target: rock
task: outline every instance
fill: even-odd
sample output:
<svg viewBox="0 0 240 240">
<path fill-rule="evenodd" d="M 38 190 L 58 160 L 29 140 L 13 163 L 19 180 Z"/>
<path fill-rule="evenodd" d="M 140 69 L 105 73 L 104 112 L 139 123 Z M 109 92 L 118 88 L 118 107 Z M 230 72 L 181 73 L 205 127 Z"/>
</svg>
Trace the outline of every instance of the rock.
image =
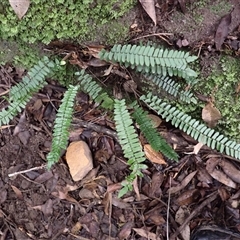
<svg viewBox="0 0 240 240">
<path fill-rule="evenodd" d="M 91 152 L 87 144 L 83 141 L 75 141 L 77 142 L 72 142 L 67 149 L 66 156 L 66 160 L 69 167 L 70 173 L 74 181 L 78 181 L 84 178 L 87 174 L 93 167 L 93 163 L 92 156 Z"/>
</svg>

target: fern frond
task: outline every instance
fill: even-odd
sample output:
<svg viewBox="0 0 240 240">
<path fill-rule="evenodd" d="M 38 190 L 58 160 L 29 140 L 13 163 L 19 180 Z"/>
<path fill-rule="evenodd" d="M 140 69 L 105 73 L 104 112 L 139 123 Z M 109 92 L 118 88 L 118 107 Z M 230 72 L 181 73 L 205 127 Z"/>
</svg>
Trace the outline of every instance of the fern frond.
<svg viewBox="0 0 240 240">
<path fill-rule="evenodd" d="M 142 46 L 132 45 L 114 45 L 112 49 L 109 52 L 103 49 L 99 54 L 100 58 L 104 60 L 116 62 L 141 72 L 157 74 L 164 76 L 168 75 L 171 76 L 178 76 L 187 79 L 198 76 L 196 72 L 188 67 L 188 63 L 195 61 L 198 58 L 195 56 L 190 56 L 188 52 L 173 50 L 163 49 L 159 47 L 149 46 Z"/>
<path fill-rule="evenodd" d="M 55 66 L 55 64 L 46 57 L 45 57 L 34 66 L 30 69 L 27 76 L 23 77 L 22 82 L 19 83 L 11 88 L 9 95 L 9 105 L 7 109 L 3 109 L 0 113 L 0 127 L 2 124 L 6 124 L 11 120 L 25 107 L 27 103 L 31 98 L 33 94 L 34 93 L 41 89 L 46 83 L 45 78 L 50 74 L 52 70 Z"/>
<path fill-rule="evenodd" d="M 100 104 L 101 104 L 102 107 L 108 109 L 113 109 L 114 102 L 113 101 L 105 91 L 99 84 L 95 82 L 89 74 L 86 74 L 84 70 L 80 71 L 82 72 L 78 72 L 74 75 L 77 75 L 80 86 L 80 90 L 81 90 L 86 93 L 95 101 Z"/>
<path fill-rule="evenodd" d="M 51 166 L 59 160 L 61 153 L 62 150 L 66 149 L 67 143 L 68 142 L 69 130 L 68 132 L 71 123 L 73 112 L 74 100 L 76 95 L 79 88 L 78 86 L 74 86 L 70 85 L 68 89 L 65 93 L 60 106 L 57 114 L 56 115 L 53 132 L 52 147 L 51 151 L 47 156 L 47 165 L 50 170 Z"/>
<path fill-rule="evenodd" d="M 124 157 L 128 159 L 128 163 L 130 166 L 130 170 L 132 170 L 131 174 L 127 177 L 127 184 L 124 185 L 124 189 L 127 190 L 132 190 L 132 183 L 134 179 L 138 176 L 142 176 L 141 170 L 146 168 L 146 165 L 145 165 L 141 163 L 145 161 L 144 153 L 141 146 L 140 142 L 133 126 L 133 122 L 127 109 L 126 104 L 124 98 L 123 100 L 119 100 L 115 99 L 114 108 L 114 118 L 116 126 L 117 136 L 118 134 L 120 144 L 123 150 L 124 156 Z"/>
<path fill-rule="evenodd" d="M 209 128 L 204 124 L 195 119 L 176 108 L 163 101 L 156 96 L 151 95 L 153 94 L 149 94 L 141 97 L 140 99 L 146 103 L 150 107 L 168 121 L 171 121 L 172 124 L 185 132 L 196 140 L 208 146 L 213 149 L 215 149 L 222 153 L 224 152 L 228 155 L 240 160 L 240 144 L 230 140 L 226 137 L 213 129 Z"/>
<path fill-rule="evenodd" d="M 166 77 L 162 76 L 154 75 L 150 74 L 152 75 L 145 75 L 145 78 L 150 81 L 154 83 L 157 87 L 161 88 L 165 91 L 171 95 L 175 97 L 179 97 L 179 99 L 183 101 L 188 103 L 192 102 L 196 104 L 197 102 L 196 98 L 194 97 L 192 92 L 183 90 L 182 91 L 181 86 L 180 84 L 175 82 L 174 80 L 167 76 Z"/>
<path fill-rule="evenodd" d="M 132 105 L 134 110 L 132 114 L 132 116 L 136 121 L 141 131 L 148 141 L 151 146 L 155 151 L 159 151 L 165 155 L 168 158 L 172 160 L 177 160 L 178 156 L 176 152 L 171 148 L 165 140 L 157 131 L 154 127 L 152 122 L 148 116 L 147 115 L 148 113 L 141 108 L 135 101 Z"/>
</svg>

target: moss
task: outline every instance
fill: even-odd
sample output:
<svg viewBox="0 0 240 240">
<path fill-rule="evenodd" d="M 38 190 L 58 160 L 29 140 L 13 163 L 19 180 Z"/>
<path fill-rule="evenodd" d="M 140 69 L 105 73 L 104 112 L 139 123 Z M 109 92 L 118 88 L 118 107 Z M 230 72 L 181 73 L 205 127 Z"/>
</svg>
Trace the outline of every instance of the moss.
<svg viewBox="0 0 240 240">
<path fill-rule="evenodd" d="M 236 92 L 236 88 L 237 88 L 239 84 L 240 74 L 240 70 L 239 66 L 240 64 L 240 60 L 229 56 L 222 56 L 218 64 L 216 63 L 213 67 L 212 73 L 205 79 L 204 72 L 198 83 L 194 87 L 196 91 L 201 93 L 204 95 L 213 96 L 215 99 L 215 103 L 216 107 L 220 110 L 222 117 L 217 127 L 218 130 L 231 138 L 235 139 L 239 141 L 240 139 L 239 133 L 240 129 L 240 106 L 239 97 Z"/>
<path fill-rule="evenodd" d="M 7 1 L 8 0 L 3 0 L 0 4 L 0 26 L 1 24 L 0 35 L 0 39 L 11 39 L 29 43 L 41 42 L 46 44 L 55 39 L 61 39 L 82 40 L 89 39 L 89 35 L 94 39 L 94 31 L 105 24 L 114 20 L 121 16 L 131 8 L 136 1 L 134 0 L 127 0 L 123 1 L 113 0 L 106 1 L 100 0 L 85 0 L 81 1 L 71 0 L 67 1 L 59 0 L 53 2 L 46 0 L 36 0 L 32 1 L 28 11 L 20 22 Z"/>
</svg>

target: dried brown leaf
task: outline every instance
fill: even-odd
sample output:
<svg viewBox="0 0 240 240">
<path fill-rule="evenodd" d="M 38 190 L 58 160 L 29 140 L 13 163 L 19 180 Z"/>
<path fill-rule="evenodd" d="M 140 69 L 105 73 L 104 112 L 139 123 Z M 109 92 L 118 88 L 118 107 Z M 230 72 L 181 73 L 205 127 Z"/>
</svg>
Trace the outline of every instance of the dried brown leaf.
<svg viewBox="0 0 240 240">
<path fill-rule="evenodd" d="M 160 240 L 160 238 L 154 233 L 153 233 L 141 228 L 133 228 L 133 229 L 136 233 L 142 237 L 146 238 L 150 240 Z"/>
<path fill-rule="evenodd" d="M 212 102 L 208 102 L 202 110 L 202 118 L 205 123 L 210 127 L 215 127 L 217 124 L 218 120 L 222 119 L 221 118 L 221 114 L 220 111 L 216 108 Z"/>
<path fill-rule="evenodd" d="M 128 238 L 130 235 L 133 225 L 133 224 L 132 222 L 129 222 L 125 223 L 118 234 L 118 236 L 120 240 L 127 239 L 128 239 Z"/>
<path fill-rule="evenodd" d="M 215 41 L 215 45 L 217 50 L 220 50 L 223 43 L 225 39 L 228 35 L 229 31 L 229 27 L 231 23 L 231 11 L 230 13 L 226 15 L 223 17 L 222 18 L 217 28 L 214 40 Z"/>
<path fill-rule="evenodd" d="M 190 213 L 188 209 L 189 208 L 184 207 L 180 207 L 176 213 L 175 219 L 177 223 L 179 223 L 181 225 L 185 222 L 186 218 L 190 215 Z M 189 223 L 188 225 L 184 225 L 186 226 L 181 230 L 181 234 L 184 240 L 190 240 L 190 230 Z"/>
<path fill-rule="evenodd" d="M 17 197 L 21 200 L 23 199 L 23 195 L 20 189 L 19 189 L 13 185 L 11 185 L 11 186 Z"/>
<path fill-rule="evenodd" d="M 53 201 L 50 199 L 48 199 L 45 203 L 45 204 L 32 207 L 32 209 L 34 209 L 42 211 L 45 216 L 47 217 L 52 215 L 53 211 Z"/>
<path fill-rule="evenodd" d="M 176 199 L 177 203 L 181 206 L 185 205 L 186 206 L 196 201 L 197 198 L 200 197 L 200 192 L 196 189 L 193 189 L 185 191 Z"/>
<path fill-rule="evenodd" d="M 48 180 L 53 177 L 53 173 L 50 171 L 48 171 L 44 173 L 37 177 L 34 181 L 40 183 L 42 183 Z"/>
<path fill-rule="evenodd" d="M 20 20 L 22 19 L 22 18 L 27 12 L 30 5 L 30 0 L 9 0 L 9 2 L 14 11 Z"/>
<path fill-rule="evenodd" d="M 219 163 L 219 164 L 223 170 L 225 174 L 229 177 L 234 181 L 237 183 L 240 183 L 240 170 L 237 169 L 233 164 L 228 161 L 224 160 L 221 160 Z"/>
<path fill-rule="evenodd" d="M 146 13 L 147 13 L 154 23 L 155 27 L 157 23 L 156 16 L 155 5 L 155 1 L 153 0 L 139 0 L 139 1 L 144 9 Z"/>
<path fill-rule="evenodd" d="M 178 186 L 172 187 L 167 191 L 171 194 L 178 192 L 187 186 L 189 182 L 190 182 L 197 172 L 198 171 L 195 171 L 191 173 L 186 177 L 184 178 Z"/>
<path fill-rule="evenodd" d="M 157 152 L 154 150 L 152 148 L 150 144 L 146 144 L 145 146 L 144 144 L 144 151 L 147 158 L 149 160 L 154 163 L 161 164 L 167 165 L 165 164 L 167 164 L 165 160 L 164 159 L 163 155 L 159 152 Z"/>
</svg>

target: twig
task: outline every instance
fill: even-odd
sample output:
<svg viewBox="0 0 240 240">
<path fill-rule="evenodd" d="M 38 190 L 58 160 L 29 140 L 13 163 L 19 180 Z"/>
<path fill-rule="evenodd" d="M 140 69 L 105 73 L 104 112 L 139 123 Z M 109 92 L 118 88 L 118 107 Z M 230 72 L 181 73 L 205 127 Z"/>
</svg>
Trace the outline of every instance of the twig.
<svg viewBox="0 0 240 240">
<path fill-rule="evenodd" d="M 141 36 L 131 40 L 131 41 L 135 41 L 140 39 L 149 37 L 154 36 L 159 36 L 157 37 L 164 36 L 171 36 L 174 34 L 170 33 L 152 33 L 154 34 L 150 34 L 143 36 Z"/>
<path fill-rule="evenodd" d="M 46 164 L 38 167 L 36 167 L 25 170 L 13 173 L 7 175 L 10 177 L 11 177 L 21 174 L 29 172 L 40 169 L 46 168 L 47 165 Z"/>
<path fill-rule="evenodd" d="M 79 126 L 92 129 L 93 130 L 97 132 L 106 134 L 107 135 L 112 137 L 119 142 L 119 140 L 116 132 L 105 127 L 85 121 L 75 118 L 73 120 L 72 126 L 77 126 L 75 125 Z"/>
<path fill-rule="evenodd" d="M 176 238 L 181 232 L 185 227 L 191 220 L 193 218 L 207 205 L 216 199 L 216 198 L 218 194 L 217 190 L 216 192 L 213 193 L 203 202 L 194 210 L 193 211 L 186 219 L 184 223 L 180 226 L 170 238 L 170 240 L 175 240 Z"/>
<path fill-rule="evenodd" d="M 169 240 L 169 216 L 170 206 L 171 196 L 171 192 L 169 191 L 168 197 L 167 212 L 167 223 L 166 230 L 167 240 Z M 171 189 L 171 178 L 172 180 L 171 175 L 169 181 L 170 187 Z"/>
</svg>

